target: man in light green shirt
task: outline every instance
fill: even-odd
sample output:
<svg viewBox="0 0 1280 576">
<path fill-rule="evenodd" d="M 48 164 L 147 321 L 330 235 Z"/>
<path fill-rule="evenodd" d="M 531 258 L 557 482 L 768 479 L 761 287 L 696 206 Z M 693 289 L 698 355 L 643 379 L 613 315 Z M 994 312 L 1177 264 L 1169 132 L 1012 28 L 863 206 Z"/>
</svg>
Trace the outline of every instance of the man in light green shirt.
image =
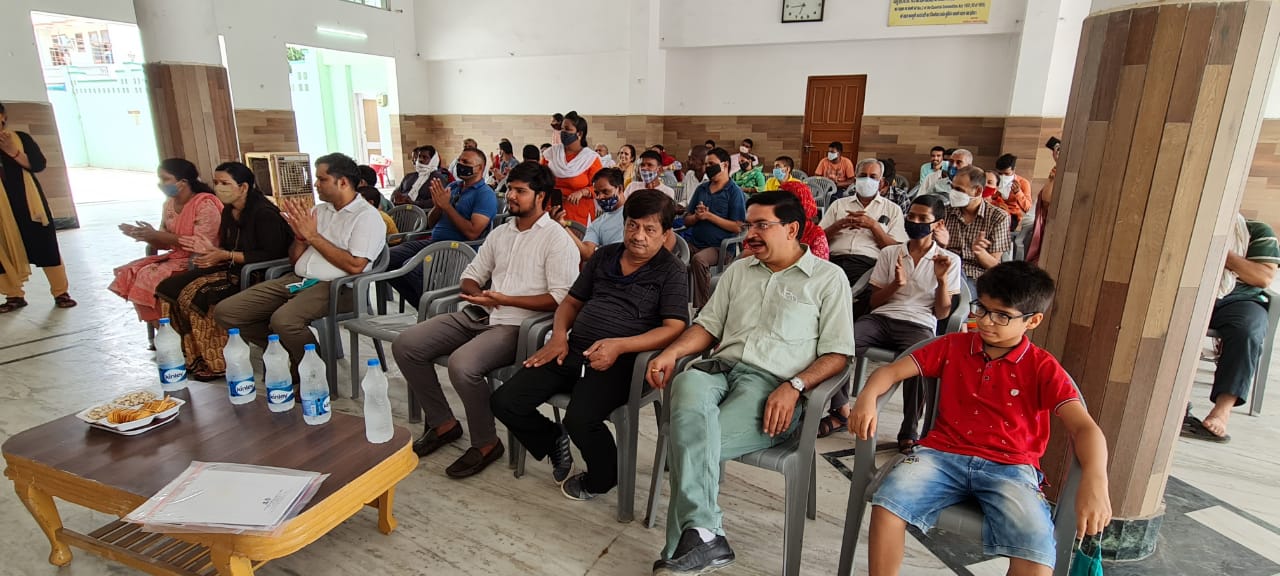
<svg viewBox="0 0 1280 576">
<path fill-rule="evenodd" d="M 666 546 L 654 567 L 654 574 L 699 574 L 730 564 L 735 556 L 724 536 L 718 498 L 720 462 L 784 442 L 800 416 L 801 391 L 813 388 L 844 370 L 854 352 L 850 285 L 840 268 L 809 253 L 799 241 L 806 223 L 803 208 L 796 197 L 786 192 L 762 192 L 747 200 L 747 246 L 752 254 L 733 263 L 725 272 L 705 307 L 688 330 L 649 364 L 648 379 L 652 386 L 665 387 L 679 358 L 699 353 L 718 343 L 716 355 L 695 364 L 672 381 L 670 436 L 670 497 Z"/>
</svg>

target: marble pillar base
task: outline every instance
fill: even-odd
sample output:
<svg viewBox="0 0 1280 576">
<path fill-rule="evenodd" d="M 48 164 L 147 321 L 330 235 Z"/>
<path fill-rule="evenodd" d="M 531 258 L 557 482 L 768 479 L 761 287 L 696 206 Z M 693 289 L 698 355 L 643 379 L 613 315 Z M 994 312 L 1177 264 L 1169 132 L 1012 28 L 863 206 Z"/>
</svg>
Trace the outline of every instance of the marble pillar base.
<svg viewBox="0 0 1280 576">
<path fill-rule="evenodd" d="M 1154 554 L 1159 533 L 1165 516 L 1165 506 L 1161 505 L 1157 512 L 1150 516 L 1135 518 L 1114 518 L 1104 531 L 1101 540 L 1103 558 L 1108 560 L 1129 561 L 1142 560 Z"/>
</svg>

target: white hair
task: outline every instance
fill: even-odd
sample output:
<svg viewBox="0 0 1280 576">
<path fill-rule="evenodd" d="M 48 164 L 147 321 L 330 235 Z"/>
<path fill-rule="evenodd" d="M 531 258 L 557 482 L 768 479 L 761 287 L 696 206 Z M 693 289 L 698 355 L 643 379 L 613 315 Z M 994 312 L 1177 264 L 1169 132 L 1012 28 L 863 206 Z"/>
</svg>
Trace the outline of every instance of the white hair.
<svg viewBox="0 0 1280 576">
<path fill-rule="evenodd" d="M 883 176 L 884 172 L 884 163 L 874 158 L 867 158 L 859 161 L 856 167 L 856 171 L 860 173 L 862 172 L 862 168 L 873 163 L 879 166 L 880 172 Z"/>
<path fill-rule="evenodd" d="M 959 155 L 963 157 L 967 163 L 972 164 L 973 162 L 973 154 L 969 150 L 965 149 L 956 149 L 952 152 L 952 156 Z"/>
</svg>

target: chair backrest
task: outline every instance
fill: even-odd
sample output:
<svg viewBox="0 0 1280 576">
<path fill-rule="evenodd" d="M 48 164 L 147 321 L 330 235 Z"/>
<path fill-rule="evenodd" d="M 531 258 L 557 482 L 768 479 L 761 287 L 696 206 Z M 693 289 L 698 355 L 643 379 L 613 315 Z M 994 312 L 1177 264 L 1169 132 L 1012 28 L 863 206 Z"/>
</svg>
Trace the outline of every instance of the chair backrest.
<svg viewBox="0 0 1280 576">
<path fill-rule="evenodd" d="M 793 176 L 798 179 L 804 180 L 808 177 L 806 172 L 802 170 L 797 169 L 793 171 Z"/>
<path fill-rule="evenodd" d="M 568 224 L 569 229 L 581 240 L 585 237 L 587 227 L 581 223 L 576 221 L 570 221 Z"/>
<path fill-rule="evenodd" d="M 673 253 L 686 267 L 690 265 L 691 250 L 686 240 L 682 237 L 678 235 L 675 235 L 675 244 Z"/>
<path fill-rule="evenodd" d="M 828 178 L 820 176 L 814 176 L 803 179 L 810 189 L 815 200 L 821 198 L 826 198 L 837 191 L 837 186 L 835 182 Z"/>
<path fill-rule="evenodd" d="M 952 298 L 952 307 L 950 316 L 944 321 L 939 321 L 938 330 L 940 334 L 947 334 L 954 333 L 959 331 L 970 314 L 970 302 L 976 297 L 969 291 L 968 282 L 960 282 L 960 293 Z"/>
<path fill-rule="evenodd" d="M 397 230 L 401 233 L 411 233 L 424 231 L 426 228 L 427 216 L 426 212 L 416 205 L 410 204 L 405 204 L 394 207 L 389 213 L 396 225 Z"/>
<path fill-rule="evenodd" d="M 423 249 L 424 256 L 423 263 L 423 281 L 424 293 L 459 285 L 461 275 L 465 269 L 476 256 L 475 250 L 465 243 L 453 241 L 434 242 Z"/>
</svg>

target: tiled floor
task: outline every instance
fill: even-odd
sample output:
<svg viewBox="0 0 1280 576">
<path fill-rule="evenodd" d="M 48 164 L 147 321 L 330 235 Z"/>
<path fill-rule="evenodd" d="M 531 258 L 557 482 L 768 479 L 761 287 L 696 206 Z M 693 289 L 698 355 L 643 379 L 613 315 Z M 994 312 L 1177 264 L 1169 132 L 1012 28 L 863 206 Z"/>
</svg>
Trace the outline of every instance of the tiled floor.
<svg viewBox="0 0 1280 576">
<path fill-rule="evenodd" d="M 400 528 L 389 537 L 377 533 L 373 511 L 363 511 L 311 547 L 261 568 L 259 574 L 582 574 L 645 575 L 662 544 L 665 507 L 660 505 L 657 528 L 647 530 L 642 523 L 655 439 L 651 410 L 642 411 L 636 523 L 620 524 L 613 519 L 614 493 L 587 503 L 566 501 L 554 488 L 546 464 L 530 462 L 527 477 L 515 480 L 504 466 L 494 466 L 469 481 L 447 480 L 442 471 L 462 450 L 454 446 L 425 459 L 400 488 L 396 504 Z M 143 328 L 124 301 L 106 291 L 114 266 L 141 255 L 142 247 L 114 230 L 118 222 L 156 218 L 160 195 L 153 191 L 154 199 L 80 205 L 81 228 L 59 234 L 79 308 L 54 310 L 43 276 L 37 272 L 28 286 L 30 307 L 0 317 L 0 418 L 0 439 L 109 396 L 154 374 Z M 1254 418 L 1240 414 L 1232 419 L 1233 442 L 1223 446 L 1180 440 L 1168 497 L 1169 514 L 1157 556 L 1146 562 L 1108 566 L 1108 574 L 1230 574 L 1267 576 L 1280 573 L 1280 455 L 1272 447 L 1280 444 L 1280 386 L 1272 385 L 1269 414 Z M 740 556 L 726 574 L 776 574 L 781 564 L 782 479 L 777 475 L 730 463 L 721 498 L 730 540 Z M 0 500 L 0 574 L 15 576 L 129 574 L 133 571 L 78 550 L 70 567 L 59 570 L 47 563 L 48 545 L 16 498 L 7 490 Z M 817 520 L 808 522 L 805 535 L 804 574 L 834 573 L 849 482 L 835 466 L 819 466 Z M 904 574 L 1003 574 L 1003 561 L 982 558 L 939 534 L 922 539 L 910 538 Z M 106 516 L 64 504 L 64 522 L 83 530 L 107 522 Z M 404 418 L 404 381 L 393 367 L 390 374 L 396 418 Z M 819 452 L 837 453 L 853 445 L 842 436 L 820 440 Z M 361 407 L 349 400 L 338 400 L 336 409 L 358 413 Z M 1196 406 L 1203 413 L 1207 388 L 1197 383 Z M 1189 557 L 1216 568 L 1202 572 L 1183 562 Z M 865 548 L 858 549 L 858 573 L 865 573 Z M 144 174 L 136 186 L 153 186 L 152 177 Z M 340 363 L 344 391 L 347 363 Z M 897 407 L 885 420 L 896 422 Z"/>
</svg>

